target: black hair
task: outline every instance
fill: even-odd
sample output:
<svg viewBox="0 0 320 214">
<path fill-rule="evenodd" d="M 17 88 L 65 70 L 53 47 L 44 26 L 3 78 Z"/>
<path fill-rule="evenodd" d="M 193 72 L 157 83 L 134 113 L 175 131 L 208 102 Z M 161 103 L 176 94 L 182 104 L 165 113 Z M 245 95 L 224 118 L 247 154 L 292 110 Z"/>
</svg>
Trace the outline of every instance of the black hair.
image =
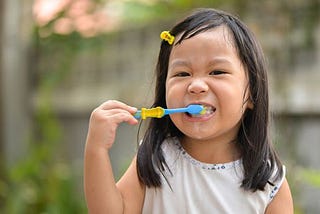
<svg viewBox="0 0 320 214">
<path fill-rule="evenodd" d="M 267 70 L 264 56 L 261 48 L 255 37 L 245 24 L 236 17 L 225 12 L 214 9 L 198 9 L 173 27 L 169 33 L 175 36 L 181 35 L 176 44 L 181 42 L 198 34 L 209 30 L 219 26 L 225 26 L 229 31 L 232 36 L 234 45 L 240 59 L 247 73 L 249 81 L 248 88 L 250 99 L 254 107 L 246 110 L 241 120 L 241 124 L 236 141 L 241 154 L 244 171 L 244 175 L 241 186 L 246 190 L 264 190 L 265 185 L 272 182 L 281 177 L 283 173 L 281 163 L 271 143 L 268 131 L 270 118 L 269 105 Z M 162 153 L 161 144 L 168 137 L 182 137 L 183 133 L 175 126 L 169 117 L 164 117 L 160 119 L 150 119 L 148 127 L 137 154 L 137 170 L 140 181 L 148 187 L 161 187 L 161 179 L 160 174 L 169 169 Z M 172 48 L 166 41 L 162 41 L 158 58 L 158 62 L 156 68 L 156 76 L 155 97 L 153 107 L 159 106 L 166 107 L 165 93 L 166 94 L 165 84 L 167 76 L 169 58 Z M 278 169 L 276 176 L 272 180 L 272 175 L 275 169 Z"/>
</svg>

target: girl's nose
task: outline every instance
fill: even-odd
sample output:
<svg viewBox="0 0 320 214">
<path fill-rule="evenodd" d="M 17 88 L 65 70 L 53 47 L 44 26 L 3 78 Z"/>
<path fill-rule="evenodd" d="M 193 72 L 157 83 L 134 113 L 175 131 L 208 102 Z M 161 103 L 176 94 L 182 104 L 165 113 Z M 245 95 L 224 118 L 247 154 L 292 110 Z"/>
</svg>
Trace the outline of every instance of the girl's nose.
<svg viewBox="0 0 320 214">
<path fill-rule="evenodd" d="M 205 93 L 207 92 L 209 88 L 206 82 L 199 78 L 197 79 L 192 80 L 188 87 L 188 92 L 192 94 L 198 94 Z"/>
</svg>

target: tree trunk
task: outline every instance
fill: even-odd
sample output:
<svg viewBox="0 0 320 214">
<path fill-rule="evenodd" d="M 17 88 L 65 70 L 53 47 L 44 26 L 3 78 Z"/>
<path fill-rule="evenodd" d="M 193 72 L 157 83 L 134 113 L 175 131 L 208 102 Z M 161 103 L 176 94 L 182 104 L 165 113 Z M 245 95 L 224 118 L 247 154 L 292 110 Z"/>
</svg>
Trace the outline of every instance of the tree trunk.
<svg viewBox="0 0 320 214">
<path fill-rule="evenodd" d="M 3 91 L 2 84 L 1 84 L 0 88 L 0 129 L 0 179 L 3 178 L 3 171 L 4 171 L 2 166 L 3 160 L 3 144 L 4 140 L 3 127 L 4 126 L 3 121 L 3 113 L 4 115 L 3 108 Z M 1 57 L 3 53 L 2 49 L 3 33 L 3 1 L 0 1 L 0 55 Z M 2 60 L 0 60 L 0 84 L 1 82 L 2 83 L 2 73 L 3 75 L 2 66 Z"/>
<path fill-rule="evenodd" d="M 0 100 L 1 104 L 1 114 L 0 118 L 1 126 L 1 159 L 1 163 L 5 163 L 6 167 L 11 167 L 17 160 L 22 159 L 25 154 L 27 143 L 27 137 L 30 126 L 29 116 L 30 112 L 30 103 L 28 95 L 28 71 L 27 52 L 30 40 L 31 30 L 31 10 L 32 4 L 31 0 L 26 1 L 16 0 L 2 0 L 0 4 L 1 6 L 0 13 L 2 24 L 0 28 L 1 32 L 1 45 L 0 49 L 1 53 L 1 68 L 0 82 L 1 88 L 1 96 Z"/>
</svg>

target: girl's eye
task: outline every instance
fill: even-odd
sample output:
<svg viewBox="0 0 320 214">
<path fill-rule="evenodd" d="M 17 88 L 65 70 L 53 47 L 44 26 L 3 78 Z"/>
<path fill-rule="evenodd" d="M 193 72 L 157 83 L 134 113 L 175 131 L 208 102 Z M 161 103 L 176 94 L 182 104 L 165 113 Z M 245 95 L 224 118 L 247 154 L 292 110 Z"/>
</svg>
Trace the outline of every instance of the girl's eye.
<svg viewBox="0 0 320 214">
<path fill-rule="evenodd" d="M 210 75 L 219 75 L 224 74 L 227 72 L 220 70 L 215 70 L 211 72 L 210 71 Z"/>
<path fill-rule="evenodd" d="M 189 76 L 191 75 L 187 72 L 180 72 L 175 75 L 177 77 L 184 77 Z"/>
</svg>

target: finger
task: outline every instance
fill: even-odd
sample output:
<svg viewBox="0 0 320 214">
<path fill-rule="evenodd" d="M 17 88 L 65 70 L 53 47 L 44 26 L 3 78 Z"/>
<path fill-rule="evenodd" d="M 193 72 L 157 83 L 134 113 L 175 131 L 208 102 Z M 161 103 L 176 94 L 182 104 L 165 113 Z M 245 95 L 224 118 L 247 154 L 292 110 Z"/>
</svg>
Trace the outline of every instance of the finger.
<svg viewBox="0 0 320 214">
<path fill-rule="evenodd" d="M 109 114 L 110 112 L 105 116 L 114 123 L 119 124 L 123 122 L 125 122 L 129 124 L 134 125 L 138 123 L 138 121 L 137 119 L 133 117 L 133 115 L 128 112 L 124 111 L 118 111 L 113 114 Z"/>
<path fill-rule="evenodd" d="M 121 114 L 121 113 L 125 114 L 134 115 L 134 113 L 132 113 L 124 109 L 116 108 L 114 109 L 107 110 L 101 109 L 99 110 L 101 113 L 102 114 L 105 116 L 109 116 L 117 114 Z"/>
<path fill-rule="evenodd" d="M 102 121 L 111 119 L 109 118 L 114 118 L 114 116 L 121 115 L 132 115 L 131 113 L 126 110 L 117 108 L 108 110 L 103 110 L 105 109 L 96 108 L 92 113 L 91 119 L 92 117 L 95 120 L 100 120 Z"/>
<path fill-rule="evenodd" d="M 123 109 L 129 111 L 131 113 L 135 113 L 137 110 L 137 108 L 130 106 L 122 102 L 115 100 L 109 100 L 100 105 L 100 108 L 104 110 L 112 109 L 117 108 Z"/>
</svg>

